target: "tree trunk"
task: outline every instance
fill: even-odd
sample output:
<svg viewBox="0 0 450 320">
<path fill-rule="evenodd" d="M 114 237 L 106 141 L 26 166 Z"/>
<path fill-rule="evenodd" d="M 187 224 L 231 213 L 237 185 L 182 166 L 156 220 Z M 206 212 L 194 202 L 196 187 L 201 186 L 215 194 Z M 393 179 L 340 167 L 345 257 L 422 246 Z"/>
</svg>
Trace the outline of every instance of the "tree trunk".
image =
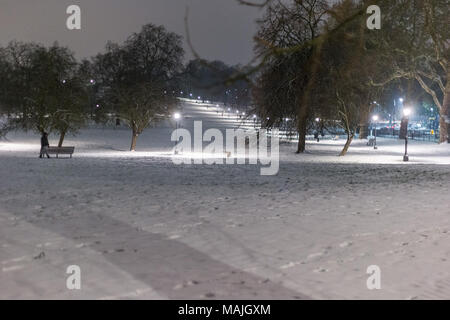
<svg viewBox="0 0 450 320">
<path fill-rule="evenodd" d="M 133 130 L 132 137 L 132 139 L 130 151 L 135 151 L 136 149 L 137 138 L 138 136 L 137 132 Z"/>
<path fill-rule="evenodd" d="M 306 143 L 307 123 L 307 116 L 306 112 L 300 112 L 300 116 L 298 120 L 298 124 L 297 129 L 299 136 L 298 146 L 297 153 L 301 153 L 305 152 L 306 147 Z M 301 107 L 306 109 L 306 106 Z"/>
<path fill-rule="evenodd" d="M 359 139 L 367 139 L 369 134 L 369 117 L 371 110 L 371 108 L 369 107 L 363 107 L 363 109 L 361 112 L 359 123 L 359 131 L 360 129 L 359 135 Z"/>
<path fill-rule="evenodd" d="M 58 147 L 62 147 L 64 139 L 65 139 L 66 131 L 61 131 L 60 134 L 60 138 L 58 143 Z"/>
<path fill-rule="evenodd" d="M 345 144 L 343 149 L 340 154 L 340 156 L 345 156 L 347 153 L 350 146 L 352 142 L 354 137 L 354 133 L 350 133 L 352 134 L 347 133 L 347 139 L 346 144 Z"/>
<path fill-rule="evenodd" d="M 443 103 L 440 112 L 440 143 L 450 142 L 448 130 L 450 118 L 450 79 L 447 79 L 447 83 L 445 88 L 444 97 Z"/>
<path fill-rule="evenodd" d="M 323 44 L 323 40 L 319 40 L 317 45 L 313 46 L 309 60 L 310 69 L 309 72 L 309 78 L 307 84 L 305 88 L 299 88 L 301 93 L 300 105 L 298 107 L 297 118 L 298 116 L 297 131 L 298 129 L 299 139 L 297 153 L 302 153 L 305 151 L 306 147 L 307 120 L 309 111 L 310 97 L 316 81 L 317 71 L 319 67 L 320 61 L 320 57 Z"/>
</svg>

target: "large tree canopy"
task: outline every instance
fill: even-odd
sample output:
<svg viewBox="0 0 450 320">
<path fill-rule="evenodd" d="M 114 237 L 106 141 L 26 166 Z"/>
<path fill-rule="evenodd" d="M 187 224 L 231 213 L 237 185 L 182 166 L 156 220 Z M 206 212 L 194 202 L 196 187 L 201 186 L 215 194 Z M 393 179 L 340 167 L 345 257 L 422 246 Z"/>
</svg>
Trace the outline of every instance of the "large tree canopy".
<svg viewBox="0 0 450 320">
<path fill-rule="evenodd" d="M 33 130 L 41 133 L 45 131 L 49 132 L 55 130 L 62 134 L 61 144 L 66 132 L 77 129 L 84 120 L 82 107 L 85 102 L 85 93 L 83 85 L 78 81 L 78 64 L 70 50 L 57 44 L 47 48 L 39 44 L 12 42 L 6 48 L 2 49 L 0 62 L 2 87 L 0 94 L 0 104 L 3 110 L 8 116 L 8 129 L 18 129 Z"/>
<path fill-rule="evenodd" d="M 132 137 L 131 150 L 135 150 L 137 138 L 152 121 L 168 116 L 176 101 L 173 96 L 167 93 L 172 78 L 181 71 L 184 52 L 181 43 L 181 37 L 173 33 L 166 31 L 164 27 L 149 24 L 144 26 L 140 32 L 132 35 L 122 44 L 108 43 L 105 53 L 97 55 L 94 59 L 94 73 L 103 103 L 111 107 L 114 114 L 123 120 L 132 130 Z"/>
</svg>

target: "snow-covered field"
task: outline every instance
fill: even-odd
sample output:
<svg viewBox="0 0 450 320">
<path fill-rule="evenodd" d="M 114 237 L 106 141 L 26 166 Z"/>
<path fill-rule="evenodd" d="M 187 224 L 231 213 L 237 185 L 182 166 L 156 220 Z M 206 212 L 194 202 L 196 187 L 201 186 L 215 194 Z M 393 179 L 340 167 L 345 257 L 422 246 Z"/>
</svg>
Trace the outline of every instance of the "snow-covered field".
<svg viewBox="0 0 450 320">
<path fill-rule="evenodd" d="M 39 137 L 32 134 L 10 133 L 0 147 L 0 299 L 177 299 L 341 299 L 450 299 L 450 146 L 412 141 L 409 149 L 410 163 L 402 163 L 402 141 L 379 139 L 379 150 L 368 147 L 361 141 L 355 141 L 346 157 L 337 157 L 344 140 L 309 142 L 307 155 L 294 155 L 295 145 L 281 145 L 280 170 L 277 176 L 261 176 L 258 165 L 176 165 L 171 162 L 171 123 L 167 122 L 146 131 L 138 140 L 138 153 L 127 152 L 132 134 L 126 129 L 94 128 L 83 130 L 77 137 L 68 137 L 65 145 L 76 145 L 74 159 L 38 159 Z M 234 127 L 236 121 L 224 118 L 210 107 L 185 103 L 185 128 L 195 119 L 202 119 L 211 127 Z M 82 290 L 68 290 L 66 268 L 70 265 L 80 265 Z M 368 290 L 366 268 L 377 264 L 381 269 L 381 290 Z M 51 136 L 50 142 L 55 145 L 57 137 Z"/>
</svg>

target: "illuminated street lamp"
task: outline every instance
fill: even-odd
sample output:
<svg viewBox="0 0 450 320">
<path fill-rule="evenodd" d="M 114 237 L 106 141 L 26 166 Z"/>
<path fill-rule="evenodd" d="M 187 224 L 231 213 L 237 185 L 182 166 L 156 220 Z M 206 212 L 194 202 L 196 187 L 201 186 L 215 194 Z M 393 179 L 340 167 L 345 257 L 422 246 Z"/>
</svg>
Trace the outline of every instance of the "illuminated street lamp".
<svg viewBox="0 0 450 320">
<path fill-rule="evenodd" d="M 181 114 L 177 112 L 175 114 L 174 112 L 173 118 L 175 119 L 176 127 L 176 136 L 175 147 L 178 141 L 178 123 L 181 118 Z M 175 154 L 179 154 L 178 153 L 175 149 Z"/>
<path fill-rule="evenodd" d="M 319 131 L 320 118 L 318 116 L 315 120 L 316 124 L 316 130 L 314 134 L 314 136 L 317 142 L 320 142 Z"/>
<path fill-rule="evenodd" d="M 409 117 L 412 112 L 413 111 L 409 108 L 404 108 L 403 111 L 403 117 L 401 125 L 399 138 L 401 139 L 405 139 L 405 151 L 403 159 L 404 163 L 405 162 L 409 161 L 408 148 L 408 129 Z"/>
<path fill-rule="evenodd" d="M 374 115 L 372 118 L 375 125 L 374 134 L 374 149 L 377 150 L 377 122 L 379 118 L 378 115 Z"/>
<path fill-rule="evenodd" d="M 409 117 L 411 113 L 412 112 L 410 108 L 404 108 L 403 111 L 403 113 L 405 117 Z"/>
</svg>

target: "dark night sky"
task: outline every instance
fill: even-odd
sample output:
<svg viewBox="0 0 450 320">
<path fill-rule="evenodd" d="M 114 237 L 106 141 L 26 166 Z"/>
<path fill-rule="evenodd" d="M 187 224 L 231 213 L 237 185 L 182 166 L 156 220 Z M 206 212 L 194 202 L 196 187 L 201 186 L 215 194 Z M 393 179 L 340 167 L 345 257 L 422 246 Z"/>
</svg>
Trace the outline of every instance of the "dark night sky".
<svg viewBox="0 0 450 320">
<path fill-rule="evenodd" d="M 89 57 L 102 50 L 108 40 L 122 42 L 127 36 L 133 32 L 139 31 L 142 25 L 150 22 L 159 25 L 165 25 L 168 30 L 175 32 L 185 37 L 184 19 L 186 7 L 189 6 L 190 14 L 189 20 L 191 37 L 195 47 L 201 56 L 207 59 L 219 59 L 231 64 L 248 63 L 252 57 L 253 43 L 252 39 L 256 31 L 256 25 L 255 21 L 262 12 L 256 8 L 241 6 L 234 0 L 49 0 L 0 0 L 0 45 L 5 46 L 10 40 L 33 41 L 49 45 L 56 40 L 63 45 L 69 46 L 80 57 Z M 66 27 L 66 8 L 72 4 L 78 4 L 82 11 L 82 31 L 69 31 Z M 188 59 L 193 57 L 185 44 Z"/>
</svg>

